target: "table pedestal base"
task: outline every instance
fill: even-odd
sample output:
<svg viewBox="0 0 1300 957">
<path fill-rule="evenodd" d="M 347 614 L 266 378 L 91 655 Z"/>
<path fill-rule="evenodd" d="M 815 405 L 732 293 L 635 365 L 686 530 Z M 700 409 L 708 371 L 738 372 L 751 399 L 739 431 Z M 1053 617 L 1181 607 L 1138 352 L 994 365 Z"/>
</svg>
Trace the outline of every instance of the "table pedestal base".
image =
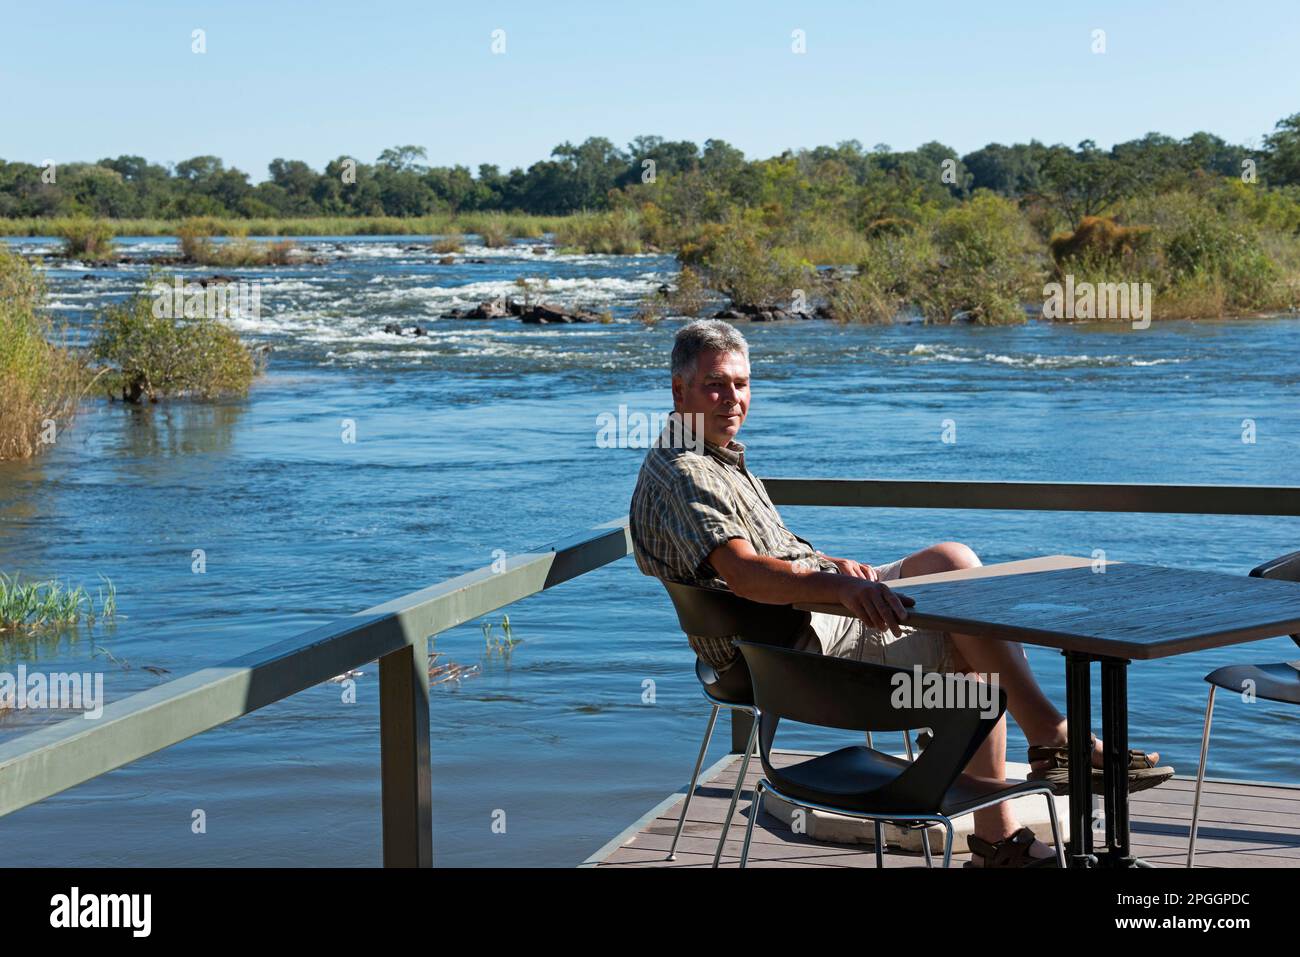
<svg viewBox="0 0 1300 957">
<path fill-rule="evenodd" d="M 1071 835 L 1067 852 L 1067 866 L 1074 868 L 1110 867 L 1115 868 L 1146 867 L 1146 863 L 1130 854 L 1128 779 L 1127 660 L 1096 656 L 1068 651 L 1063 653 L 1066 659 L 1066 676 L 1069 771 L 1069 826 Z M 1091 664 L 1095 661 L 1101 664 L 1103 755 L 1103 792 L 1105 811 L 1105 849 L 1094 853 L 1091 823 L 1092 757 L 1090 692 Z"/>
</svg>

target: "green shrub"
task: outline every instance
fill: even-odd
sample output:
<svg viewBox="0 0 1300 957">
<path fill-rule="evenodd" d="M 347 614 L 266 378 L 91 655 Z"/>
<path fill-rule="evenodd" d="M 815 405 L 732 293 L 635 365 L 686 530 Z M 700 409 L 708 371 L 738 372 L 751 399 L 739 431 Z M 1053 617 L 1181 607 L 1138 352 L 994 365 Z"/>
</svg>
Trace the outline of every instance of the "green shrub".
<svg viewBox="0 0 1300 957">
<path fill-rule="evenodd" d="M 1200 191 L 1186 190 L 1138 198 L 1122 205 L 1121 212 L 1128 219 L 1148 226 L 1152 240 L 1125 269 L 1093 270 L 1112 280 L 1151 282 L 1153 290 L 1153 315 L 1157 318 L 1207 316 L 1290 308 L 1296 303 L 1297 280 L 1300 276 L 1300 245 L 1289 228 L 1278 229 L 1273 223 L 1288 224 L 1284 206 L 1268 200 L 1261 207 L 1252 186 L 1227 184 Z"/>
<path fill-rule="evenodd" d="M 197 263 L 204 262 L 211 258 L 215 244 L 211 240 L 218 228 L 216 221 L 210 218 L 192 218 L 184 220 L 177 228 L 176 235 L 178 236 L 182 258 L 187 261 Z"/>
<path fill-rule="evenodd" d="M 679 218 L 675 218 L 654 202 L 643 202 L 638 209 L 639 235 L 645 246 L 654 250 L 666 250 L 679 248 L 684 224 Z"/>
<path fill-rule="evenodd" d="M 668 309 L 675 315 L 695 317 L 707 306 L 709 298 L 708 292 L 699 273 L 690 267 L 683 267 L 665 297 Z"/>
<path fill-rule="evenodd" d="M 688 266 L 683 266 L 673 284 L 665 291 L 660 289 L 643 297 L 635 312 L 635 318 L 647 324 L 652 324 L 667 316 L 697 317 L 709 303 L 709 294 L 698 272 Z"/>
<path fill-rule="evenodd" d="M 57 430 L 74 415 L 88 378 L 81 358 L 68 347 L 51 342 L 56 330 L 42 309 L 45 292 L 42 280 L 23 259 L 0 251 L 0 460 L 29 457 L 49 446 L 51 438 L 57 440 Z"/>
<path fill-rule="evenodd" d="M 883 230 L 867 243 L 855 275 L 832 274 L 821 283 L 821 290 L 832 320 L 841 322 L 886 323 L 911 306 L 917 306 L 924 293 L 924 285 L 938 260 L 928 230 L 897 231 Z"/>
<path fill-rule="evenodd" d="M 124 402 L 140 403 L 145 397 L 153 402 L 165 397 L 191 396 L 204 399 L 230 394 L 244 395 L 260 369 L 252 354 L 231 328 L 215 317 L 186 318 L 182 316 L 156 316 L 154 284 L 171 284 L 169 279 L 156 274 L 145 289 L 123 303 L 106 308 L 100 314 L 91 351 L 94 358 L 106 364 L 106 383 L 111 392 L 119 391 Z"/>
<path fill-rule="evenodd" d="M 948 321 L 962 311 L 981 324 L 998 324 L 1025 321 L 1023 302 L 1041 297 L 1043 275 L 1041 250 L 1026 220 L 1013 202 L 982 190 L 968 202 L 945 211 L 934 226 L 931 236 L 938 262 L 927 266 L 919 288 L 914 291 L 919 305 L 929 321 Z"/>
<path fill-rule="evenodd" d="M 1265 231 L 1273 231 L 1294 236 L 1300 233 L 1300 186 L 1291 186 L 1280 188 L 1264 188 L 1256 184 L 1248 184 L 1235 177 L 1224 180 L 1214 195 L 1215 206 L 1224 211 L 1236 210 Z"/>
<path fill-rule="evenodd" d="M 875 221 L 854 277 L 836 276 L 821 286 L 828 310 L 835 321 L 885 323 L 911 307 L 919 309 L 928 322 L 948 322 L 961 312 L 979 324 L 1022 322 L 1025 318 L 1023 303 L 1041 298 L 1042 249 L 1027 222 L 1014 203 L 991 194 L 979 193 L 969 203 L 948 208 L 926 223 L 895 219 Z"/>
<path fill-rule="evenodd" d="M 796 290 L 811 285 L 813 265 L 797 258 L 790 251 L 774 247 L 766 229 L 751 216 L 734 216 L 725 223 L 704 225 L 679 253 L 679 259 L 685 264 L 698 266 L 710 286 L 725 294 L 738 306 L 761 307 L 789 304 Z"/>
<path fill-rule="evenodd" d="M 103 220 L 85 219 L 64 220 L 57 226 L 54 234 L 63 239 L 62 255 L 68 258 L 91 259 L 101 260 L 114 258 L 116 254 L 113 243 L 114 230 L 111 224 Z"/>
</svg>

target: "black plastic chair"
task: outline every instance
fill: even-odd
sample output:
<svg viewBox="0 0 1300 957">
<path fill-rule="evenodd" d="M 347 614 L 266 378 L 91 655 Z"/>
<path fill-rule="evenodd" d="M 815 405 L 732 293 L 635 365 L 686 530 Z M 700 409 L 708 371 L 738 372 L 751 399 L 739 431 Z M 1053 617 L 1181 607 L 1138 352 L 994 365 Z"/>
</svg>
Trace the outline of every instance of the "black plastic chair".
<svg viewBox="0 0 1300 957">
<path fill-rule="evenodd" d="M 810 613 L 797 611 L 792 606 L 763 604 L 743 599 L 732 592 L 661 580 L 672 599 L 683 633 L 706 638 L 744 637 L 757 642 L 791 646 L 800 638 L 810 621 Z M 675 853 L 719 712 L 723 708 L 754 715 L 753 695 L 748 669 L 743 657 L 739 657 L 722 675 L 702 660 L 696 659 L 696 675 L 712 708 L 703 740 L 667 859 L 675 859 Z M 717 867 L 753 751 L 757 725 L 754 721 L 743 761 L 715 854 L 713 866 Z"/>
<path fill-rule="evenodd" d="M 739 865 L 745 868 L 763 791 L 770 791 L 795 806 L 874 821 L 877 866 L 883 866 L 882 821 L 926 828 L 941 822 L 945 826 L 944 868 L 950 866 L 953 840 L 952 819 L 1024 794 L 1043 793 L 1047 801 L 1059 867 L 1066 866 L 1051 787 L 1043 781 L 1008 782 L 973 777 L 962 773 L 972 757 L 1006 710 L 1006 694 L 999 689 L 997 715 L 983 715 L 977 701 L 963 707 L 895 707 L 895 675 L 916 676 L 908 670 L 740 641 L 754 686 L 760 756 L 765 776 L 756 785 Z M 771 763 L 771 748 L 781 718 L 812 725 L 856 731 L 896 731 L 928 726 L 933 738 L 913 763 L 858 744 L 779 769 Z"/>
<path fill-rule="evenodd" d="M 1255 698 L 1300 706 L 1300 661 L 1259 664 L 1244 664 L 1223 666 L 1204 677 L 1210 687 L 1204 720 L 1201 750 L 1190 831 L 1187 867 L 1192 867 L 1194 863 L 1201 797 L 1208 753 L 1209 739 L 1216 689 L 1221 688 L 1236 692 L 1244 692 L 1250 681 Z M 1300 551 L 1296 551 L 1258 566 L 1250 572 L 1250 576 L 1300 583 Z M 1300 635 L 1292 634 L 1291 639 L 1300 647 Z"/>
</svg>

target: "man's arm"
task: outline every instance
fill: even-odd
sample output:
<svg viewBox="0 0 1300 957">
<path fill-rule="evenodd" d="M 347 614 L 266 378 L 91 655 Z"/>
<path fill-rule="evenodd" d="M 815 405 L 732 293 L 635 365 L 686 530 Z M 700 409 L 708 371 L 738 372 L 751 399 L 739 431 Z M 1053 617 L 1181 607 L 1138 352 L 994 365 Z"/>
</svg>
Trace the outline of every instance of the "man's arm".
<svg viewBox="0 0 1300 957">
<path fill-rule="evenodd" d="M 798 535 L 794 535 L 795 539 L 806 545 L 822 558 L 834 564 L 841 574 L 851 575 L 855 577 L 867 578 L 871 580 L 877 580 L 877 574 L 872 566 L 863 564 L 851 559 L 837 558 L 827 555 L 814 547 L 810 542 Z"/>
<path fill-rule="evenodd" d="M 848 575 L 806 570 L 787 561 L 757 554 L 747 539 L 732 538 L 709 553 L 708 562 L 722 577 L 734 593 L 750 600 L 773 604 L 811 603 L 840 604 L 877 630 L 888 631 L 907 619 L 906 607 L 915 604 L 911 598 L 895 593 L 882 583 Z"/>
<path fill-rule="evenodd" d="M 818 551 L 819 556 L 835 565 L 841 574 L 850 575 L 854 577 L 865 578 L 873 581 L 878 580 L 878 574 L 872 566 L 860 563 L 855 560 L 832 557 Z"/>
</svg>

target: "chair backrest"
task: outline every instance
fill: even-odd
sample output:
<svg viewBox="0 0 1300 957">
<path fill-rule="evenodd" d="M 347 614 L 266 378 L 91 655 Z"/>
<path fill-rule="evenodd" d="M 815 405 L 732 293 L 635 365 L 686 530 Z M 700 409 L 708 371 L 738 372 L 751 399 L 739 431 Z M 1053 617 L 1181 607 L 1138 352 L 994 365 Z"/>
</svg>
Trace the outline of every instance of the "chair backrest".
<svg viewBox="0 0 1300 957">
<path fill-rule="evenodd" d="M 808 612 L 798 611 L 789 605 L 771 605 L 745 599 L 729 591 L 661 580 L 672 600 L 682 629 L 686 634 L 709 638 L 741 636 L 758 642 L 791 645 L 804 631 L 812 618 Z"/>
<path fill-rule="evenodd" d="M 1273 559 L 1258 566 L 1250 571 L 1249 576 L 1300 583 L 1300 551 L 1296 551 L 1286 555 Z M 1292 633 L 1291 638 L 1300 647 L 1300 635 Z"/>
<path fill-rule="evenodd" d="M 808 724 L 854 731 L 894 731 L 929 727 L 934 737 L 917 759 L 874 795 L 883 806 L 936 807 L 1006 710 L 1005 692 L 997 688 L 997 698 L 987 709 L 980 707 L 977 690 L 966 676 L 904 669 L 747 642 L 738 643 L 750 670 L 756 706 L 761 713 L 759 733 L 760 755 L 766 775 L 780 777 L 780 771 L 771 766 L 770 751 L 781 717 Z M 935 695 L 923 696 L 924 688 L 915 687 L 918 679 L 944 687 L 938 706 L 923 704 Z M 982 693 L 992 693 L 987 685 Z"/>
</svg>

